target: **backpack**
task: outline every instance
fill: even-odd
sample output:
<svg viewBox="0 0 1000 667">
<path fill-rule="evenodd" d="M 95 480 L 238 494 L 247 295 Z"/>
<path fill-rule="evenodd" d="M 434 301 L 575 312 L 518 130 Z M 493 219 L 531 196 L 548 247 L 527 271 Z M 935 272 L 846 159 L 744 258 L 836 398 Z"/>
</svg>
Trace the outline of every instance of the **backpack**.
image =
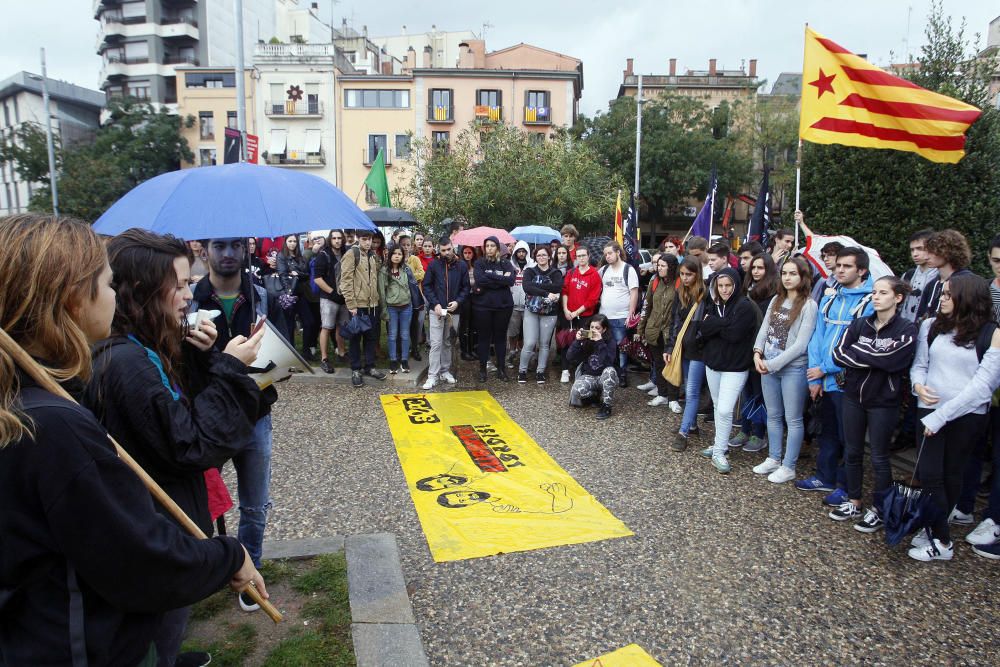
<svg viewBox="0 0 1000 667">
<path fill-rule="evenodd" d="M 994 332 L 999 328 L 997 323 L 990 321 L 983 325 L 976 339 L 975 344 L 978 359 L 981 363 L 991 345 Z M 932 345 L 939 332 L 930 332 L 928 339 L 928 349 Z"/>
<path fill-rule="evenodd" d="M 336 263 L 334 271 L 334 287 L 333 300 L 341 304 L 346 303 L 341 290 L 341 270 L 343 257 Z M 356 265 L 360 260 L 361 252 L 358 246 L 351 246 L 353 247 L 349 250 L 355 254 L 355 261 Z"/>
<path fill-rule="evenodd" d="M 628 282 L 629 272 L 630 270 L 635 271 L 635 268 L 629 263 L 625 262 L 625 269 L 623 270 L 622 277 L 624 283 L 627 288 Z M 599 275 L 603 281 L 604 274 L 608 268 L 608 265 L 605 265 L 598 270 Z"/>
</svg>

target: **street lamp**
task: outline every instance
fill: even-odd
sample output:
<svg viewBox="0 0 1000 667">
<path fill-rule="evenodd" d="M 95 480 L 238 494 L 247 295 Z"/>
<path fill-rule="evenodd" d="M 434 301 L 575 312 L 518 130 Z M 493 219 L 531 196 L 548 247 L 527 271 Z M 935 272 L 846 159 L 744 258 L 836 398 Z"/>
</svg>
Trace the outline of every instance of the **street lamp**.
<svg viewBox="0 0 1000 667">
<path fill-rule="evenodd" d="M 45 56 L 45 49 L 41 47 L 41 64 L 42 76 L 28 75 L 31 80 L 41 81 L 41 83 L 46 120 L 46 134 L 50 182 L 50 189 L 51 193 L 53 214 L 58 218 L 58 196 L 55 163 L 54 143 L 51 120 L 50 101 L 47 85 L 47 80 Z"/>
</svg>

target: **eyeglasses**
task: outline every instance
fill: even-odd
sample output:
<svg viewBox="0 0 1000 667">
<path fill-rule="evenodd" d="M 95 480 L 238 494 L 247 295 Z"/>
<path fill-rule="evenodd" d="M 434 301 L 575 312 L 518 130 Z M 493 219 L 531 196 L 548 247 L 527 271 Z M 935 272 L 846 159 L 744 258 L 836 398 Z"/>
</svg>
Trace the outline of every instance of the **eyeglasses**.
<svg viewBox="0 0 1000 667">
<path fill-rule="evenodd" d="M 951 300 L 952 296 L 950 291 L 942 291 L 940 295 L 940 299 L 944 299 Z"/>
</svg>

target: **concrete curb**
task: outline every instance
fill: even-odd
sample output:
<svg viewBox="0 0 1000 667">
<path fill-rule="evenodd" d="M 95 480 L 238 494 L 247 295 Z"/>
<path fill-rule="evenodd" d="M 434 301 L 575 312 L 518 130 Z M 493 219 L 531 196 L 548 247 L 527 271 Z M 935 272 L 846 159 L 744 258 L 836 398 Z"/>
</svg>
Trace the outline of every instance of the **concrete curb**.
<svg viewBox="0 0 1000 667">
<path fill-rule="evenodd" d="M 336 368 L 334 373 L 329 374 L 325 373 L 317 366 L 314 374 L 300 373 L 293 374 L 287 382 L 301 384 L 326 385 L 338 385 L 351 386 L 351 368 L 341 366 Z M 365 386 L 381 386 L 416 387 L 422 384 L 426 378 L 427 370 L 427 361 L 418 362 L 411 360 L 410 364 L 411 372 L 407 374 L 401 373 L 394 375 L 388 375 L 385 381 L 380 381 L 369 378 L 364 378 Z M 388 368 L 379 368 L 384 372 L 388 373 Z"/>
</svg>

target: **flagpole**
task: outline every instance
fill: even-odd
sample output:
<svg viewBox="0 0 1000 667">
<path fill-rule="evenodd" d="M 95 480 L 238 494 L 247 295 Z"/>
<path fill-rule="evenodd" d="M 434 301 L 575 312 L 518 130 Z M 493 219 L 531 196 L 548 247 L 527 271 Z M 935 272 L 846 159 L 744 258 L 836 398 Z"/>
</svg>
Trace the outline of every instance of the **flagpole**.
<svg viewBox="0 0 1000 667">
<path fill-rule="evenodd" d="M 796 161 L 796 178 L 795 201 L 795 209 L 796 211 L 800 210 L 800 195 L 801 173 L 802 149 L 802 142 L 801 137 L 798 142 Z M 795 247 L 799 248 L 799 234 L 800 228 L 798 220 L 796 218 L 795 231 Z"/>
<path fill-rule="evenodd" d="M 642 98 L 643 92 L 642 74 L 638 74 L 637 110 L 636 141 L 635 155 L 634 182 L 633 192 L 637 197 L 639 193 L 640 163 L 642 126 L 642 106 L 644 102 Z"/>
</svg>

